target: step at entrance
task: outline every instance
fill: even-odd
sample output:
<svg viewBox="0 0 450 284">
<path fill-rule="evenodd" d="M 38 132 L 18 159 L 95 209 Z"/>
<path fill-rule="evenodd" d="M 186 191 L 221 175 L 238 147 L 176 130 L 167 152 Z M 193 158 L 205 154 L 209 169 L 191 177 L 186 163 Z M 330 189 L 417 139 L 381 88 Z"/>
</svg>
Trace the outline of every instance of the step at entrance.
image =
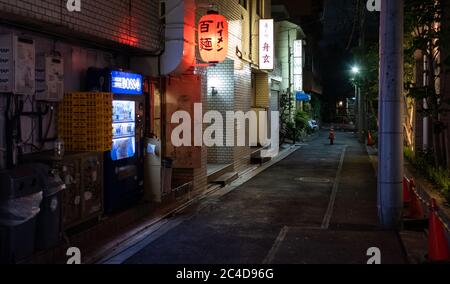
<svg viewBox="0 0 450 284">
<path fill-rule="evenodd" d="M 254 164 L 261 164 L 261 165 L 270 161 L 271 161 L 272 158 L 268 157 L 262 157 L 261 155 L 261 151 L 262 149 L 259 150 L 251 154 L 251 163 Z"/>
<path fill-rule="evenodd" d="M 212 182 L 212 183 L 219 184 L 223 186 L 225 186 L 231 183 L 236 180 L 239 176 L 237 172 L 230 172 L 221 176 L 213 181 Z"/>
</svg>

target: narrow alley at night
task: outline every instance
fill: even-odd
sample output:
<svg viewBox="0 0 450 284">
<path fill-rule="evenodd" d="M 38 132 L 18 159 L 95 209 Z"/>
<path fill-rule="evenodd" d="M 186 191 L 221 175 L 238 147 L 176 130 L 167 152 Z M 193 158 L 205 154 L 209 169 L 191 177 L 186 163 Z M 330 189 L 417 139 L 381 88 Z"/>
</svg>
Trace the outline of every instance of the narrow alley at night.
<svg viewBox="0 0 450 284">
<path fill-rule="evenodd" d="M 192 264 L 220 264 L 224 263 L 245 264 L 264 263 L 268 264 L 349 263 L 363 263 L 367 261 L 367 250 L 373 246 L 381 249 L 385 263 L 405 263 L 406 259 L 397 236 L 394 232 L 384 232 L 379 228 L 376 213 L 376 183 L 374 170 L 363 147 L 359 144 L 351 133 L 342 132 L 337 134 L 335 148 L 325 143 L 328 132 L 322 131 L 310 141 L 291 150 L 292 154 L 247 181 L 236 180 L 236 185 L 232 184 L 230 189 L 220 190 L 194 206 L 180 212 L 168 220 L 167 230 L 151 232 L 147 238 L 117 254 L 104 260 L 107 263 L 128 263 L 143 264 L 147 263 Z M 156 251 L 165 251 L 164 255 L 155 254 Z"/>
<path fill-rule="evenodd" d="M 450 46 L 450 0 L 22 0 L 0 0 L 0 264 L 67 264 L 128 267 L 143 267 L 169 281 L 260 280 L 284 281 L 305 264 L 411 264 L 450 264 Z"/>
</svg>

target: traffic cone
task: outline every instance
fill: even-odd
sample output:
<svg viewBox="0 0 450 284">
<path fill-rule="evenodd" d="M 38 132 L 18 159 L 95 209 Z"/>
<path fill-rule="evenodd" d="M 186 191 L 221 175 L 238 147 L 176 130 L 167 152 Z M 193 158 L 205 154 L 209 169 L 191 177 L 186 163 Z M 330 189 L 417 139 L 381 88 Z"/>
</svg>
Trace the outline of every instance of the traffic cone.
<svg viewBox="0 0 450 284">
<path fill-rule="evenodd" d="M 403 179 L 403 201 L 405 205 L 407 205 L 409 204 L 411 200 L 410 195 L 410 188 L 409 190 L 410 184 L 410 180 L 408 180 L 405 176 Z"/>
<path fill-rule="evenodd" d="M 429 245 L 428 256 L 429 261 L 437 262 L 450 261 L 450 254 L 449 250 L 448 241 L 446 238 L 445 231 L 442 223 L 438 217 L 436 212 L 437 210 L 436 200 L 432 198 L 431 202 L 430 211 L 429 232 L 428 247 Z"/>
<path fill-rule="evenodd" d="M 413 179 L 410 179 L 410 200 L 408 213 L 407 217 L 413 219 L 424 219 L 425 215 L 421 202 L 418 197 L 414 189 L 415 187 L 415 183 Z"/>
<path fill-rule="evenodd" d="M 374 142 L 370 131 L 368 131 L 368 140 L 367 145 L 369 146 L 373 146 L 375 143 Z"/>
</svg>

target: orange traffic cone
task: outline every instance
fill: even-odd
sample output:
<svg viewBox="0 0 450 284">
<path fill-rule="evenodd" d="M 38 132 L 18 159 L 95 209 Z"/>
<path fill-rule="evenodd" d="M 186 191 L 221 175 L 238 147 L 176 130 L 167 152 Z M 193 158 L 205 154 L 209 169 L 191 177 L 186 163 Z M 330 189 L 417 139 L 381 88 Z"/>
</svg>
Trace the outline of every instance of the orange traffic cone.
<svg viewBox="0 0 450 284">
<path fill-rule="evenodd" d="M 445 233 L 443 226 L 436 213 L 437 209 L 436 200 L 432 198 L 430 209 L 429 232 L 429 238 L 428 243 L 429 241 L 428 247 L 429 245 L 428 257 L 429 261 L 437 261 L 435 262 L 450 261 L 450 254 L 449 250 L 448 241 L 446 238 Z"/>
<path fill-rule="evenodd" d="M 410 182 L 405 176 L 403 179 L 403 201 L 405 205 L 407 205 L 409 204 L 411 200 L 410 195 L 410 191 L 409 187 Z"/>
<path fill-rule="evenodd" d="M 407 217 L 413 219 L 423 219 L 425 218 L 425 214 L 423 210 L 421 202 L 418 197 L 415 191 L 414 192 L 415 184 L 414 179 L 410 179 L 410 198 L 409 211 Z"/>
<path fill-rule="evenodd" d="M 368 140 L 367 145 L 369 146 L 373 146 L 375 143 L 374 142 L 370 131 L 368 131 Z"/>
</svg>

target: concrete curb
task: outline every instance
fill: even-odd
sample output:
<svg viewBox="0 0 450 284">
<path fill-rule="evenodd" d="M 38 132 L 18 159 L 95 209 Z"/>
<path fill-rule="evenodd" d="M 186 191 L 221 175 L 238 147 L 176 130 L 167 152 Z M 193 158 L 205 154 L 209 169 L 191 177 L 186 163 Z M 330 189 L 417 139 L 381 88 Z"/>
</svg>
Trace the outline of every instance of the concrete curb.
<svg viewBox="0 0 450 284">
<path fill-rule="evenodd" d="M 427 212 L 426 208 L 429 204 L 431 199 L 434 198 L 438 203 L 438 211 L 437 213 L 443 224 L 447 232 L 447 235 L 450 236 L 450 209 L 447 205 L 446 207 L 444 198 L 438 193 L 436 191 L 431 183 L 426 180 L 422 175 L 412 168 L 412 166 L 407 162 L 404 163 L 404 172 L 406 177 L 413 177 L 416 184 L 416 188 L 419 198 L 424 206 L 424 211 Z M 425 242 L 426 247 L 426 237 L 425 232 L 420 233 L 418 232 L 400 231 L 399 233 L 400 239 L 411 263 L 423 263 L 425 259 L 426 248 L 423 255 L 419 256 L 420 249 L 419 247 Z M 376 147 L 368 146 L 366 144 L 366 149 L 377 176 L 378 168 L 378 151 Z"/>
<path fill-rule="evenodd" d="M 443 197 L 438 193 L 436 191 L 431 183 L 426 180 L 426 178 L 416 171 L 406 162 L 404 168 L 405 176 L 409 177 L 413 177 L 417 187 L 417 191 L 421 200 L 427 207 L 433 197 L 438 202 L 439 210 L 438 214 L 444 223 L 448 232 L 450 232 L 450 208 L 445 205 L 445 201 Z M 377 150 L 375 147 L 367 146 L 366 145 L 366 149 L 373 165 L 376 173 L 377 173 L 378 169 L 378 161 Z"/>
</svg>

